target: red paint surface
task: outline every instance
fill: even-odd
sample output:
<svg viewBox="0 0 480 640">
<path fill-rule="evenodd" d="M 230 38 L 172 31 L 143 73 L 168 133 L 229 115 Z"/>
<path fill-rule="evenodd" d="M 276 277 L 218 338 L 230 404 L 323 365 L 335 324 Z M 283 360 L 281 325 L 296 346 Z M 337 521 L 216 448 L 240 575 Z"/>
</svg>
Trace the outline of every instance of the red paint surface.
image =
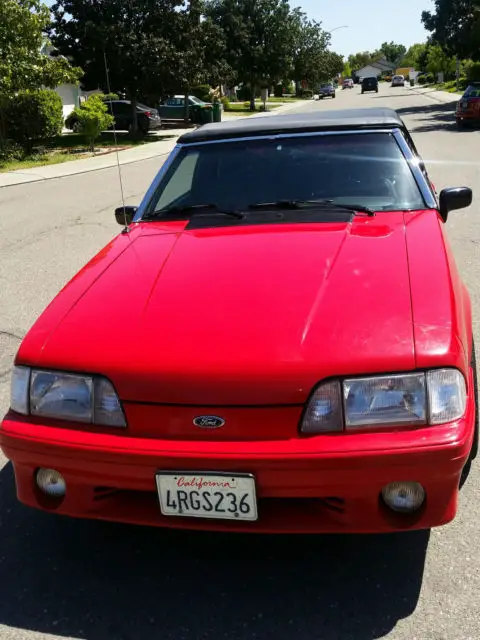
<svg viewBox="0 0 480 640">
<path fill-rule="evenodd" d="M 475 410 L 469 365 L 472 341 L 470 300 L 456 269 L 436 211 L 412 212 L 379 213 L 375 218 L 356 216 L 351 224 L 291 224 L 185 231 L 185 222 L 138 224 L 129 235 L 119 235 L 65 287 L 27 334 L 17 356 L 17 364 L 106 375 L 113 382 L 124 405 L 129 427 L 117 430 L 7 415 L 0 432 L 1 447 L 14 464 L 19 498 L 32 506 L 51 508 L 34 490 L 33 473 L 39 466 L 58 468 L 67 478 L 67 497 L 55 510 L 65 514 L 159 525 L 259 531 L 377 531 L 436 526 L 455 516 L 459 477 L 471 447 Z M 327 377 L 457 366 L 468 380 L 468 409 L 462 421 L 442 426 L 306 437 L 298 435 L 303 406 L 316 383 Z M 259 499 L 259 522 L 239 524 L 161 517 L 155 493 L 155 473 L 158 469 L 254 473 Z M 382 485 L 395 480 L 415 480 L 424 483 L 428 497 L 425 509 L 413 519 L 390 515 L 378 500 Z M 220 415 L 227 423 L 220 429 L 200 429 L 192 424 L 197 415 Z M 328 498 L 344 501 L 341 513 L 323 503 Z"/>
</svg>

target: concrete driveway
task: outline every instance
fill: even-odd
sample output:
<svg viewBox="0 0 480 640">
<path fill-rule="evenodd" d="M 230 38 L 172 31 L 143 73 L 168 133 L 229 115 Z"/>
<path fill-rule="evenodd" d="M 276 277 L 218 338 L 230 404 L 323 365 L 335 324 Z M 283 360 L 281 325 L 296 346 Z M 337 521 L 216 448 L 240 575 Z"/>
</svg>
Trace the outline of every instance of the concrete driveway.
<svg viewBox="0 0 480 640">
<path fill-rule="evenodd" d="M 477 640 L 480 636 L 480 547 L 478 506 L 480 495 L 480 460 L 462 491 L 459 515 L 453 524 L 431 532 L 385 536 L 241 537 L 156 530 L 55 518 L 26 508 L 16 503 L 11 466 L 3 459 L 0 474 L 0 638 L 18 640 L 79 638 L 93 640 L 222 640 L 374 640 Z M 0 189 L 0 411 L 8 407 L 9 370 L 16 348 L 30 325 L 66 281 L 118 231 L 112 211 L 121 203 L 117 169 L 109 168 L 84 174 Z M 480 186 L 480 131 L 456 132 L 451 105 L 405 89 L 380 85 L 380 93 L 360 95 L 358 89 L 337 93 L 337 100 L 303 103 L 296 109 L 321 110 L 366 106 L 387 106 L 396 108 L 408 124 L 437 188 L 460 185 Z M 446 228 L 460 268 L 472 295 L 477 343 L 480 344 L 479 201 L 476 196 L 471 209 L 453 213 Z M 165 158 L 157 157 L 122 166 L 127 203 L 136 204 Z M 424 247 L 428 260 L 428 238 Z"/>
</svg>

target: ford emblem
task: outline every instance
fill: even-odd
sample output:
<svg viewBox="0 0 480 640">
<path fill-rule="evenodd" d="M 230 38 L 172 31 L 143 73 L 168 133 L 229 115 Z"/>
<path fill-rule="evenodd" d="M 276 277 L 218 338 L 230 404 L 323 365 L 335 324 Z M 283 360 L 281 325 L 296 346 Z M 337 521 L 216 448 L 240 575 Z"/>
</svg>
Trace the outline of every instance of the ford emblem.
<svg viewBox="0 0 480 640">
<path fill-rule="evenodd" d="M 205 415 L 203 416 L 199 416 L 194 418 L 193 422 L 195 426 L 203 428 L 212 429 L 220 428 L 225 424 L 225 420 L 217 416 Z"/>
</svg>

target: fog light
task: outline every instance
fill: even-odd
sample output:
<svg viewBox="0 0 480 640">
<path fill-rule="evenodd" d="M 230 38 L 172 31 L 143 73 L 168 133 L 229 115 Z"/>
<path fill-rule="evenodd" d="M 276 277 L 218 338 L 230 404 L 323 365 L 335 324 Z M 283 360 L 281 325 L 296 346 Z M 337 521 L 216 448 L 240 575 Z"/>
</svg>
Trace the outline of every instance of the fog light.
<svg viewBox="0 0 480 640">
<path fill-rule="evenodd" d="M 394 482 L 385 486 L 382 490 L 382 497 L 387 506 L 396 512 L 405 513 L 411 513 L 417 511 L 422 505 L 425 499 L 425 491 L 421 484 L 414 482 Z"/>
<path fill-rule="evenodd" d="M 48 496 L 56 498 L 61 498 L 65 496 L 66 490 L 66 483 L 62 475 L 57 470 L 40 468 L 36 474 L 36 482 L 39 489 Z"/>
</svg>

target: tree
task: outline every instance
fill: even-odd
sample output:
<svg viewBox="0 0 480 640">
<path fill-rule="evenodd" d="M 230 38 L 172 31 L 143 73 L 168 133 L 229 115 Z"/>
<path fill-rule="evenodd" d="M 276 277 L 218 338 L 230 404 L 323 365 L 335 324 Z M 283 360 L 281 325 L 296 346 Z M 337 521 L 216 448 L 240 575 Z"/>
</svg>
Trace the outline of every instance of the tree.
<svg viewBox="0 0 480 640">
<path fill-rule="evenodd" d="M 224 32 L 226 47 L 226 61 L 235 72 L 236 80 L 249 86 L 250 92 L 250 109 L 255 110 L 255 93 L 257 88 L 263 86 L 267 87 L 272 85 L 291 74 L 298 27 L 298 17 L 290 8 L 288 0 L 208 0 L 206 7 L 206 17 Z"/>
<path fill-rule="evenodd" d="M 80 106 L 75 108 L 74 113 L 79 123 L 79 130 L 85 137 L 90 145 L 92 153 L 94 152 L 94 146 L 95 140 L 102 134 L 100 133 L 114 124 L 114 117 L 108 113 L 108 104 L 104 99 L 104 95 L 94 94 L 87 98 Z"/>
<path fill-rule="evenodd" d="M 46 42 L 43 33 L 50 21 L 49 9 L 38 0 L 0 0 L 0 139 L 7 135 L 4 113 L 9 100 L 20 91 L 38 89 L 42 87 L 53 88 L 63 83 L 76 83 L 82 75 L 81 69 L 72 67 L 65 58 L 51 58 L 41 53 L 42 45 Z"/>
<path fill-rule="evenodd" d="M 406 53 L 406 49 L 404 45 L 400 44 L 395 44 L 393 41 L 389 43 L 385 42 L 381 45 L 380 50 L 388 61 L 392 63 L 396 63 L 400 61 Z"/>
<path fill-rule="evenodd" d="M 349 61 L 345 62 L 342 70 L 342 74 L 344 78 L 351 78 L 352 74 L 352 69 L 349 62 L 347 62 Z"/>
<path fill-rule="evenodd" d="M 450 56 L 438 45 L 433 45 L 429 47 L 426 67 L 428 71 L 434 74 L 443 73 L 447 75 L 455 73 L 456 62 L 454 57 Z"/>
<path fill-rule="evenodd" d="M 451 55 L 457 55 L 462 58 L 469 58 L 480 61 L 480 0 L 434 0 L 435 12 L 422 11 L 422 21 L 425 27 L 432 35 L 431 39 L 440 45 Z"/>
<path fill-rule="evenodd" d="M 111 90 L 123 94 L 132 101 L 133 122 L 136 129 L 136 102 L 145 95 L 158 96 L 169 93 L 177 85 L 176 72 L 178 65 L 178 51 L 175 41 L 178 36 L 181 18 L 179 9 L 184 5 L 183 0 L 106 0 L 91 2 L 83 0 L 58 0 L 51 8 L 54 18 L 50 29 L 51 39 L 60 52 L 82 67 L 85 72 L 84 84 L 86 88 L 107 90 L 105 59 L 107 63 Z"/>
<path fill-rule="evenodd" d="M 323 79 L 326 69 L 325 69 L 328 58 L 328 53 L 327 48 L 330 41 L 330 34 L 322 30 L 321 23 L 309 20 L 304 13 L 297 9 L 294 11 L 295 33 L 295 42 L 293 60 L 292 78 L 296 83 L 297 87 L 302 81 L 306 81 L 310 85 L 314 85 Z"/>
<path fill-rule="evenodd" d="M 426 67 L 427 50 L 428 46 L 426 43 L 418 43 L 411 46 L 406 53 L 404 57 L 402 62 L 403 66 L 408 67 L 412 67 L 417 70 L 424 70 Z"/>
<path fill-rule="evenodd" d="M 176 62 L 174 72 L 174 80 L 179 89 L 185 94 L 185 122 L 189 121 L 189 112 L 188 95 L 192 88 L 207 82 L 215 85 L 230 76 L 230 69 L 225 60 L 226 48 L 224 34 L 220 27 L 208 19 L 201 19 L 206 6 L 202 0 L 190 0 L 189 5 L 179 12 L 177 18 L 178 24 L 174 41 L 176 49 Z"/>
<path fill-rule="evenodd" d="M 371 52 L 367 51 L 363 51 L 355 54 L 351 54 L 348 58 L 348 62 L 352 70 L 353 71 L 357 70 L 381 59 L 385 55 L 380 51 Z"/>
</svg>

